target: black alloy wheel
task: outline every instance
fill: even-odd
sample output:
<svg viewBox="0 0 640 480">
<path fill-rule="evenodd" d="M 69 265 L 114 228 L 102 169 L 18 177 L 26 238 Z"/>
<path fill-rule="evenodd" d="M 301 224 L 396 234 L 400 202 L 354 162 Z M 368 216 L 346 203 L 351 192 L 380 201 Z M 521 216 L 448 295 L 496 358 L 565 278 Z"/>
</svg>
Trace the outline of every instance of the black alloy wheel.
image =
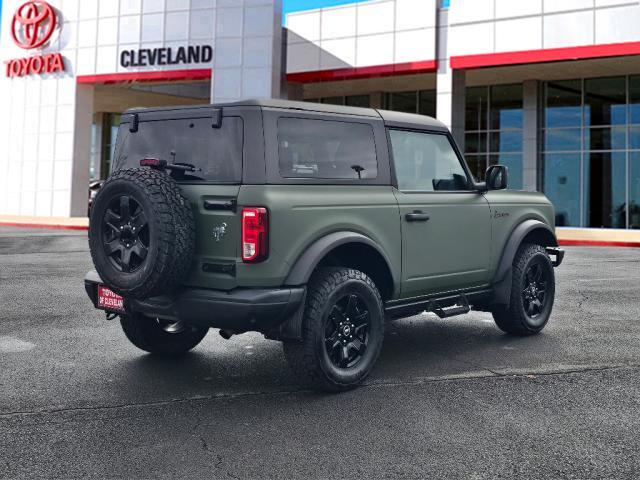
<svg viewBox="0 0 640 480">
<path fill-rule="evenodd" d="M 369 341 L 370 315 L 365 303 L 357 294 L 349 294 L 338 299 L 331 309 L 326 321 L 325 334 L 325 345 L 328 357 L 334 366 L 340 368 L 350 368 L 355 366 L 360 362 L 366 351 Z"/>
<path fill-rule="evenodd" d="M 113 198 L 105 212 L 102 220 L 103 234 L 103 246 L 105 254 L 117 271 L 125 273 L 133 273 L 141 267 L 149 252 L 150 240 L 148 221 L 142 206 L 132 196 L 126 195 Z"/>
<path fill-rule="evenodd" d="M 524 287 L 522 291 L 522 300 L 524 309 L 527 316 L 532 319 L 536 319 L 545 309 L 546 296 L 549 279 L 548 269 L 545 269 L 543 263 L 534 261 L 528 266 L 524 276 Z"/>
<path fill-rule="evenodd" d="M 352 268 L 336 266 L 337 267 L 319 267 L 308 282 L 302 321 L 302 341 L 283 341 L 283 348 L 286 360 L 295 373 L 314 387 L 326 391 L 343 391 L 354 387 L 362 383 L 370 373 L 381 351 L 384 335 L 384 324 L 385 318 L 382 297 L 373 280 L 361 271 Z"/>
<path fill-rule="evenodd" d="M 513 262 L 511 288 L 508 305 L 497 304 L 492 307 L 491 311 L 497 326 L 503 331 L 509 334 L 523 336 L 536 334 L 543 330 L 548 323 L 553 307 L 555 295 L 555 277 L 552 263 L 544 246 L 536 244 L 522 244 L 518 250 Z"/>
</svg>

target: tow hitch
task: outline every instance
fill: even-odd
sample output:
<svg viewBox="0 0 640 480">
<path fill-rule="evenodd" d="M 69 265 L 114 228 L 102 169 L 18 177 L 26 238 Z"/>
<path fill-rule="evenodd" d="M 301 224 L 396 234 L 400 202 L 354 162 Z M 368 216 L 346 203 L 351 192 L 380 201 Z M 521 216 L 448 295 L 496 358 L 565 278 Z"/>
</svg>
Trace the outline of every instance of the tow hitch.
<svg viewBox="0 0 640 480">
<path fill-rule="evenodd" d="M 546 250 L 548 254 L 551 258 L 553 266 L 556 267 L 560 266 L 563 260 L 565 252 L 564 250 L 556 247 L 546 247 Z"/>
</svg>

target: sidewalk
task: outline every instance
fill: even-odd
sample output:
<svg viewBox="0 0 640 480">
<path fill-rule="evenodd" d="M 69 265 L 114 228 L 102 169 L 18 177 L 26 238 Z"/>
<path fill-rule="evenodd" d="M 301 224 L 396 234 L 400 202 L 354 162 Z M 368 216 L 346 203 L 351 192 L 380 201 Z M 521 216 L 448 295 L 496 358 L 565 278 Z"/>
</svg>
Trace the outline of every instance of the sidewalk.
<svg viewBox="0 0 640 480">
<path fill-rule="evenodd" d="M 640 230 L 612 229 L 598 229 L 561 227 L 556 229 L 557 238 L 561 245 L 601 246 L 640 247 Z"/>
</svg>

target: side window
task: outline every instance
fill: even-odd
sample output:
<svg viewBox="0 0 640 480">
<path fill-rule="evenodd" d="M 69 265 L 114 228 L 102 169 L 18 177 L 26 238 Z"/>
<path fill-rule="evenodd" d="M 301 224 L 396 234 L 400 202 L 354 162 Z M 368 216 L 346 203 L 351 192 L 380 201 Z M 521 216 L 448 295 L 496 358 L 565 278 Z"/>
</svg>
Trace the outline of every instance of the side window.
<svg viewBox="0 0 640 480">
<path fill-rule="evenodd" d="M 369 124 L 294 118 L 280 118 L 278 122 L 279 163 L 281 176 L 285 178 L 354 179 L 375 179 L 377 175 L 377 161 L 373 129 Z"/>
<path fill-rule="evenodd" d="M 465 190 L 469 188 L 467 175 L 447 136 L 433 133 L 425 133 L 397 130 L 389 130 L 399 191 L 450 191 Z"/>
</svg>

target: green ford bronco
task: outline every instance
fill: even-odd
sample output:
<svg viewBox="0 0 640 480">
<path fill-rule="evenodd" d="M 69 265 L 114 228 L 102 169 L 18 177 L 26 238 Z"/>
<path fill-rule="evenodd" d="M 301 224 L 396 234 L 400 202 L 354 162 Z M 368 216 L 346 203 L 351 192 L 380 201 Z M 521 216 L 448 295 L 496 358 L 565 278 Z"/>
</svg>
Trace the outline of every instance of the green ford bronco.
<svg viewBox="0 0 640 480">
<path fill-rule="evenodd" d="M 180 355 L 195 347 L 211 328 L 218 328 L 223 338 L 254 330 L 283 343 L 285 357 L 296 372 L 316 386 L 334 391 L 352 387 L 365 380 L 381 351 L 385 321 L 431 311 L 443 318 L 478 310 L 492 313 L 498 328 L 512 335 L 531 335 L 542 331 L 551 314 L 555 293 L 554 269 L 564 259 L 554 234 L 554 208 L 541 193 L 507 190 L 507 168 L 495 165 L 487 169 L 486 182 L 475 182 L 446 127 L 432 118 L 396 112 L 274 100 L 249 100 L 236 103 L 198 107 L 130 110 L 121 118 L 112 172 L 93 203 L 88 237 L 96 271 L 86 274 L 85 287 L 95 307 L 106 311 L 109 319 L 118 316 L 125 334 L 137 348 L 159 355 Z"/>
</svg>

